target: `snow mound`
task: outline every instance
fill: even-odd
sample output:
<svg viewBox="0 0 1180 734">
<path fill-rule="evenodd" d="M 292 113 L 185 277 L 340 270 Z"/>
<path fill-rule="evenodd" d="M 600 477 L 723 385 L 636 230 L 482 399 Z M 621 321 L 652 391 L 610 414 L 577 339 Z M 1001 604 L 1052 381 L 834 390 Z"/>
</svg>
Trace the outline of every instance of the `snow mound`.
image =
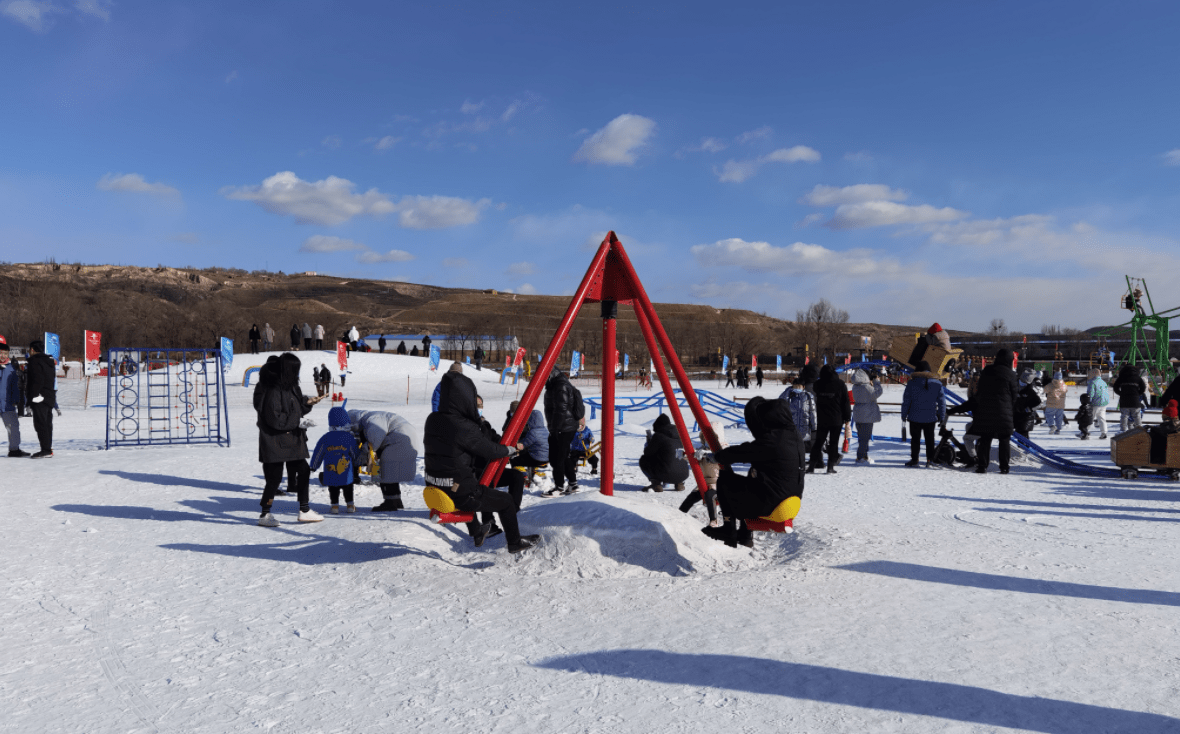
<svg viewBox="0 0 1180 734">
<path fill-rule="evenodd" d="M 669 506 L 648 500 L 604 496 L 597 493 L 585 493 L 545 501 L 523 509 L 519 516 L 522 532 L 542 534 L 541 545 L 523 556 L 512 570 L 528 575 L 580 578 L 637 577 L 666 575 L 683 576 L 755 568 L 760 564 L 746 548 L 733 549 L 704 535 L 699 521 Z"/>
</svg>

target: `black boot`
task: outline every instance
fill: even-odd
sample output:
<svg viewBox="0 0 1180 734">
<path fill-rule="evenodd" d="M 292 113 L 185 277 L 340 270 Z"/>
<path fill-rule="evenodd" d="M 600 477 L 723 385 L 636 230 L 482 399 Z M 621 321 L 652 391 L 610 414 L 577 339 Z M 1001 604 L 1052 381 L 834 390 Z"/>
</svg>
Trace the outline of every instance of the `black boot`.
<svg viewBox="0 0 1180 734">
<path fill-rule="evenodd" d="M 471 532 L 471 536 L 476 547 L 481 547 L 488 536 L 491 527 L 490 524 L 478 524 L 476 528 Z"/>
</svg>

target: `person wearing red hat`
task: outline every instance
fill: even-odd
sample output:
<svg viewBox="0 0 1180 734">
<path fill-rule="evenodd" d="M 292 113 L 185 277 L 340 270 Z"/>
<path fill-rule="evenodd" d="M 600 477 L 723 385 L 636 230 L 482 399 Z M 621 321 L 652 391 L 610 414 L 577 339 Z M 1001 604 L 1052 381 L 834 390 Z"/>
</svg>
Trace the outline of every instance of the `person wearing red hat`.
<svg viewBox="0 0 1180 734">
<path fill-rule="evenodd" d="M 22 403 L 20 377 L 14 365 L 10 363 L 9 349 L 4 337 L 0 335 L 0 419 L 3 423 L 6 430 L 9 446 L 8 457 L 25 457 L 30 455 L 20 449 L 19 410 Z"/>
<path fill-rule="evenodd" d="M 928 330 L 926 339 L 929 344 L 936 345 L 949 353 L 952 349 L 949 336 L 939 323 L 935 322 Z"/>
<path fill-rule="evenodd" d="M 1162 420 L 1159 426 L 1153 426 L 1148 429 L 1150 436 L 1149 459 L 1150 463 L 1156 465 L 1165 465 L 1167 461 L 1167 449 L 1170 436 L 1180 432 L 1180 410 L 1176 399 L 1170 399 L 1162 411 Z"/>
</svg>

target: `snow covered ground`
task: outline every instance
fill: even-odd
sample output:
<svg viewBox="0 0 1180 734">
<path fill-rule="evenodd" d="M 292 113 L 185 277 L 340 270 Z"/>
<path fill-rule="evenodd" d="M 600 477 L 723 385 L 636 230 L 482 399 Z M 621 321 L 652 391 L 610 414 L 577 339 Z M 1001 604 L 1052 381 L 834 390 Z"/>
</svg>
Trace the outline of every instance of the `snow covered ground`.
<svg viewBox="0 0 1180 734">
<path fill-rule="evenodd" d="M 809 476 L 795 535 L 758 534 L 754 551 L 729 549 L 701 535 L 704 511 L 677 512 L 684 493 L 645 494 L 636 462 L 654 411 L 620 428 L 615 498 L 592 492 L 554 500 L 526 495 L 521 527 L 544 535 L 542 548 L 518 558 L 507 553 L 502 535 L 476 550 L 461 528 L 429 524 L 418 484 L 403 488 L 409 510 L 391 515 L 367 513 L 380 496 L 373 486 L 358 489 L 359 513 L 298 526 L 294 497 L 276 500 L 279 529 L 255 526 L 262 483 L 252 411 L 240 372 L 262 360 L 238 355 L 230 389 L 233 448 L 183 447 L 101 450 L 105 412 L 81 407 L 82 382 L 64 379 L 53 460 L 8 459 L 3 465 L 2 570 L 2 732 L 515 732 L 1180 732 L 1180 485 L 1153 480 L 1130 482 L 1073 477 L 1029 462 L 1008 476 L 903 468 L 909 450 L 885 441 L 874 445 L 874 466 L 841 465 L 838 475 Z M 352 407 L 389 408 L 421 426 L 434 381 L 419 358 L 356 354 L 346 393 Z M 498 426 L 516 389 L 475 373 L 492 423 Z M 1100 448 L 1104 442 L 1047 437 L 1041 427 L 1033 435 L 1050 446 Z M 312 442 L 326 429 L 326 405 L 313 411 Z M 896 413 L 877 428 L 880 435 L 901 435 Z M 327 493 L 313 481 L 313 507 L 326 512 Z M 31 420 L 21 421 L 26 449 L 35 446 Z M 888 388 L 884 401 L 900 401 L 900 388 Z M 105 401 L 100 383 L 91 405 Z"/>
</svg>

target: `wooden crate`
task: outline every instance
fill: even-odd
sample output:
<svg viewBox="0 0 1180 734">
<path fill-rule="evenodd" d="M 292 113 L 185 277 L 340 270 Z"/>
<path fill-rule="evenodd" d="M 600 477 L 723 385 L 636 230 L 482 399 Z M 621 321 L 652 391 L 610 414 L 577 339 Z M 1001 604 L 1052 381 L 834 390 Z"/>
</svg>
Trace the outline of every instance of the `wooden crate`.
<svg viewBox="0 0 1180 734">
<path fill-rule="evenodd" d="M 957 359 L 962 353 L 962 349 L 954 349 L 948 352 L 937 345 L 928 345 L 926 350 L 921 359 L 929 363 L 931 370 L 941 377 L 947 377 L 947 367 L 951 361 Z M 904 364 L 909 364 L 912 368 L 917 366 L 908 362 L 910 356 L 918 342 L 918 338 L 911 336 L 900 336 L 895 338 L 887 353 L 893 359 Z"/>
<path fill-rule="evenodd" d="M 1120 467 L 1128 466 L 1135 467 L 1180 469 L 1180 434 L 1173 434 L 1169 436 L 1164 464 L 1151 464 L 1150 459 L 1151 436 L 1146 428 L 1135 428 L 1114 437 L 1111 444 L 1111 457 L 1113 462 Z"/>
</svg>

